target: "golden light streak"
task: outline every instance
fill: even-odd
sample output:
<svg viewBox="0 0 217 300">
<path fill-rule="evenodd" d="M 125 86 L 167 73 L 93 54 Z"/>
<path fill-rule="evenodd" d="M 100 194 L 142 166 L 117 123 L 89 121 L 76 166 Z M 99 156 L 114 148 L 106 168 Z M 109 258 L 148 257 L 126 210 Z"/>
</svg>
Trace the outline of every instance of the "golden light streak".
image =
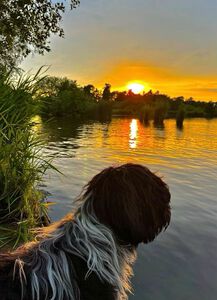
<svg viewBox="0 0 217 300">
<path fill-rule="evenodd" d="M 42 120 L 40 116 L 39 115 L 35 115 L 37 116 L 32 117 L 31 122 L 34 126 L 32 128 L 34 132 L 38 133 L 42 131 L 42 126 L 43 128 L 42 124 Z"/>
<path fill-rule="evenodd" d="M 133 118 L 130 124 L 130 125 L 129 144 L 130 148 L 135 149 L 137 147 L 137 143 L 138 129 L 138 120 L 134 119 Z"/>
</svg>

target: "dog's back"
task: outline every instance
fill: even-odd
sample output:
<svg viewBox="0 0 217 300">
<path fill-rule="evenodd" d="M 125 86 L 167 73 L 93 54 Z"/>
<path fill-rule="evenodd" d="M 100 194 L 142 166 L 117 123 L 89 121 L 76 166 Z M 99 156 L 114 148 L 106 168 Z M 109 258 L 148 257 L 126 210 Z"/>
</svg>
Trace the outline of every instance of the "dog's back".
<svg viewBox="0 0 217 300">
<path fill-rule="evenodd" d="M 25 278 L 22 279 L 26 281 L 22 287 L 20 277 L 23 275 L 19 273 L 20 269 L 16 271 L 16 259 L 20 259 L 14 255 L 8 254 L 0 254 L 0 290 L 1 300 L 33 300 L 30 281 L 31 271 L 25 264 L 23 267 L 23 271 L 25 274 Z M 72 277 L 76 282 L 76 286 L 78 287 L 77 296 L 75 296 L 75 299 L 70 299 L 64 296 L 63 300 L 112 300 L 116 299 L 116 294 L 113 287 L 109 284 L 100 280 L 96 273 L 92 272 L 87 279 L 86 275 L 88 271 L 87 265 L 85 261 L 77 256 L 73 254 L 70 259 L 70 263 L 73 267 L 74 273 Z M 51 291 L 43 291 L 40 296 L 40 300 L 50 299 L 52 298 Z"/>
<path fill-rule="evenodd" d="M 112 300 L 117 299 L 117 293 L 112 285 L 99 278 L 95 272 L 89 270 L 86 260 L 73 252 L 67 244 L 65 228 L 73 228 L 73 223 L 71 219 L 63 219 L 55 225 L 50 226 L 52 231 L 45 230 L 50 233 L 39 242 L 34 242 L 23 245 L 14 252 L 0 254 L 0 300 L 34 300 L 32 299 L 48 300 L 52 299 L 59 300 Z M 72 238 L 71 244 L 75 240 L 71 231 L 68 232 L 68 237 Z M 63 285 L 68 287 L 68 291 L 59 292 Z M 35 273 L 37 276 L 37 281 L 33 280 Z M 50 263 L 53 266 L 49 269 Z M 70 289 L 71 294 L 67 293 Z"/>
</svg>

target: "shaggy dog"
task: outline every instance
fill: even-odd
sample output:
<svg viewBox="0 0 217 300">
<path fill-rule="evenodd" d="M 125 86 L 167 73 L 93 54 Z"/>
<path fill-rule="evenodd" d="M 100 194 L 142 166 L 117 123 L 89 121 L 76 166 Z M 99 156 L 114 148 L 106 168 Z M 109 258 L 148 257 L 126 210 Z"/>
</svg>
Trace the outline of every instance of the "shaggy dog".
<svg viewBox="0 0 217 300">
<path fill-rule="evenodd" d="M 24 245 L 14 252 L 10 253 L 0 254 L 0 300 L 7 300 L 119 300 L 128 299 L 127 293 L 131 290 L 129 279 L 132 274 L 132 264 L 136 257 L 136 249 L 139 243 L 147 243 L 153 241 L 158 234 L 170 224 L 170 193 L 167 185 L 157 176 L 144 166 L 133 164 L 126 164 L 118 167 L 110 167 L 95 176 L 87 185 L 78 200 L 78 207 L 73 215 L 68 216 L 59 222 L 41 230 L 40 237 L 37 241 Z"/>
</svg>

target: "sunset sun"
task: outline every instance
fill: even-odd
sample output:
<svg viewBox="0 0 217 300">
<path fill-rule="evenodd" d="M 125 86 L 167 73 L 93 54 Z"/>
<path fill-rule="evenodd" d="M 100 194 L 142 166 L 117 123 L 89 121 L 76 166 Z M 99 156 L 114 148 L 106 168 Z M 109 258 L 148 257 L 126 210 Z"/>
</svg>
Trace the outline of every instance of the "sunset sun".
<svg viewBox="0 0 217 300">
<path fill-rule="evenodd" d="M 129 90 L 133 90 L 131 91 L 135 94 L 140 94 L 143 90 L 144 92 L 144 85 L 140 83 L 132 82 L 134 83 L 130 83 L 127 85 L 127 89 Z"/>
</svg>

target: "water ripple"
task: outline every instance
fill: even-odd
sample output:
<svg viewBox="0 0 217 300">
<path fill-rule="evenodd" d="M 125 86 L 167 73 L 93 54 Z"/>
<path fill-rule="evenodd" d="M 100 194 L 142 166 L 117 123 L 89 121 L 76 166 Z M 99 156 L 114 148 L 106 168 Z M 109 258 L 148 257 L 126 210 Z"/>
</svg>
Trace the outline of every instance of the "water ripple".
<svg viewBox="0 0 217 300">
<path fill-rule="evenodd" d="M 45 179 L 48 191 L 52 193 L 51 200 L 56 202 L 56 206 L 52 207 L 51 215 L 54 220 L 63 216 L 73 205 L 73 198 L 79 194 L 82 187 L 91 177 L 103 168 L 113 164 L 131 162 L 143 164 L 162 175 L 169 185 L 172 195 L 172 222 L 166 233 L 159 236 L 155 242 L 139 248 L 139 259 L 136 264 L 135 269 L 136 276 L 133 280 L 135 291 L 134 295 L 129 299 L 162 300 L 174 299 L 179 300 L 216 300 L 217 290 L 216 282 L 217 278 L 217 196 L 217 120 L 194 119 L 186 120 L 182 131 L 176 129 L 175 120 L 166 120 L 164 129 L 143 126 L 137 119 L 126 119 L 116 118 L 110 123 L 89 122 L 85 124 L 73 122 L 69 120 L 55 121 L 49 124 L 42 124 L 42 133 L 46 136 L 47 144 L 44 150 L 47 154 L 55 158 L 55 164 L 65 176 L 49 173 Z"/>
</svg>

